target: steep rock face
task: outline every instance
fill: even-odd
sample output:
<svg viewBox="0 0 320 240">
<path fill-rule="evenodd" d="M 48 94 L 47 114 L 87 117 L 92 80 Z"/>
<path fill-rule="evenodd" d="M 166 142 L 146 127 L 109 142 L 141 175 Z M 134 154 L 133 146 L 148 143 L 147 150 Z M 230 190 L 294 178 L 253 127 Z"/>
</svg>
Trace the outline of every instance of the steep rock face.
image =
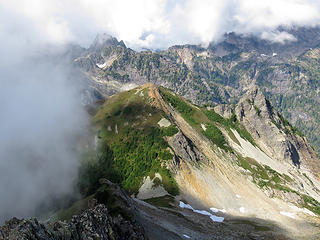
<svg viewBox="0 0 320 240">
<path fill-rule="evenodd" d="M 239 120 L 251 134 L 256 142 L 267 155 L 280 161 L 286 161 L 299 168 L 304 167 L 308 168 L 317 178 L 320 169 L 317 157 L 315 151 L 310 146 L 305 137 L 299 136 L 299 132 L 293 127 L 274 109 L 258 87 L 254 86 L 242 97 L 235 109 L 236 115 Z"/>
<path fill-rule="evenodd" d="M 200 151 L 191 144 L 190 140 L 189 140 L 184 136 L 182 132 L 178 132 L 178 133 L 168 140 L 169 145 L 171 146 L 174 152 L 179 158 L 192 162 L 204 161 L 205 157 Z"/>
<path fill-rule="evenodd" d="M 145 239 L 142 228 L 138 225 L 126 220 L 119 216 L 118 218 L 112 218 L 108 210 L 104 205 L 100 204 L 91 209 L 84 211 L 81 215 L 77 215 L 67 222 L 59 222 L 43 224 L 38 222 L 37 219 L 21 220 L 14 218 L 6 222 L 4 226 L 0 227 L 0 239 L 21 240 L 46 239 L 72 239 L 76 240 L 89 239 L 109 240 L 141 239 Z"/>
</svg>

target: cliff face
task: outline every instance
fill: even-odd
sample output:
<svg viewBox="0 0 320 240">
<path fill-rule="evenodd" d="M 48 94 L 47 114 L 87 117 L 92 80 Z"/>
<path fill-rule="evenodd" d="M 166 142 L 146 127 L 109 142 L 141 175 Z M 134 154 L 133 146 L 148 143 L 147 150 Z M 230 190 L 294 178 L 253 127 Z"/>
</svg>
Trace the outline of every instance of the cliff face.
<svg viewBox="0 0 320 240">
<path fill-rule="evenodd" d="M 259 87 L 252 87 L 240 100 L 235 109 L 237 117 L 250 133 L 261 148 L 261 149 L 271 157 L 281 161 L 285 161 L 299 168 L 305 168 L 312 172 L 317 177 L 319 177 L 320 167 L 318 163 L 318 159 L 315 152 L 310 145 L 305 137 L 273 108 L 269 102 L 262 93 Z"/>
</svg>

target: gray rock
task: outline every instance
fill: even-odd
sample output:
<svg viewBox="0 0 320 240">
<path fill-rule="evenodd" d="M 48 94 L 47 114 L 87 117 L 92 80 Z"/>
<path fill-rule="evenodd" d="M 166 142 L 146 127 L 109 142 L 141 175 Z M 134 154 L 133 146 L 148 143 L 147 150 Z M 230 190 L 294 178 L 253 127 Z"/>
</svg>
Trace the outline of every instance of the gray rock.
<svg viewBox="0 0 320 240">
<path fill-rule="evenodd" d="M 180 130 L 179 132 L 169 139 L 168 143 L 172 148 L 177 156 L 182 159 L 191 162 L 198 162 L 198 161 L 206 159 L 204 155 L 194 146 L 190 140 L 186 138 Z"/>
<path fill-rule="evenodd" d="M 43 240 L 50 239 L 81 240 L 87 239 L 106 240 L 145 239 L 143 229 L 137 224 L 123 219 L 120 215 L 116 218 L 112 218 L 107 208 L 104 205 L 100 204 L 86 211 L 85 210 L 82 214 L 74 216 L 69 222 L 64 222 L 60 221 L 52 223 L 39 223 L 37 219 L 21 220 L 14 218 L 6 222 L 6 224 L 0 228 L 0 238 L 6 240 Z"/>
</svg>

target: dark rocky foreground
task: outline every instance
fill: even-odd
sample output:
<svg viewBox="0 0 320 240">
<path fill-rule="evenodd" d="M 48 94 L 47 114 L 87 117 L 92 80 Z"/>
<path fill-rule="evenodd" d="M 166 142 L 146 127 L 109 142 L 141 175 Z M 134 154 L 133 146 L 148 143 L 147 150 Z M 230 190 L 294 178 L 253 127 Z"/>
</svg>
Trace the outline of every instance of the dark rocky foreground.
<svg viewBox="0 0 320 240">
<path fill-rule="evenodd" d="M 267 227 L 262 230 L 257 228 L 260 224 L 270 226 L 269 223 L 257 223 L 244 219 L 237 219 L 229 220 L 224 223 L 214 223 L 207 217 L 199 214 L 195 214 L 187 210 L 158 208 L 139 200 L 134 200 L 125 194 L 125 192 L 117 185 L 103 179 L 101 188 L 92 197 L 88 202 L 88 206 L 79 213 L 74 215 L 71 219 L 63 221 L 59 220 L 56 221 L 40 222 L 35 218 L 29 219 L 21 219 L 13 218 L 0 227 L 0 240 L 7 240 L 84 240 L 143 240 L 147 239 L 154 240 L 160 240 L 164 239 L 173 240 L 177 240 L 186 239 L 185 234 L 191 239 L 214 240 L 241 240 L 245 239 L 250 240 L 269 240 L 278 239 L 287 240 L 286 234 L 280 229 Z"/>
<path fill-rule="evenodd" d="M 49 221 L 46 223 L 40 223 L 37 219 L 33 218 L 28 220 L 13 218 L 5 223 L 0 229 L 0 239 L 21 240 L 43 240 L 48 239 L 79 240 L 90 239 L 109 240 L 146 239 L 144 232 L 143 227 L 135 221 L 135 212 L 132 199 L 126 195 L 124 191 L 117 185 L 105 179 L 101 179 L 101 188 L 92 196 L 83 209 L 79 210 L 72 218 L 64 221 Z"/>
<path fill-rule="evenodd" d="M 6 222 L 4 226 L 0 228 L 0 239 L 20 240 L 35 239 L 39 240 L 46 239 L 63 239 L 67 240 L 94 239 L 108 240 L 110 239 L 114 240 L 135 239 L 145 239 L 143 229 L 139 224 L 126 220 L 119 215 L 115 218 L 111 217 L 107 208 L 102 203 L 86 211 L 79 215 L 75 215 L 69 222 L 59 221 L 46 224 L 40 223 L 35 219 L 25 220 L 21 220 L 14 218 Z"/>
</svg>

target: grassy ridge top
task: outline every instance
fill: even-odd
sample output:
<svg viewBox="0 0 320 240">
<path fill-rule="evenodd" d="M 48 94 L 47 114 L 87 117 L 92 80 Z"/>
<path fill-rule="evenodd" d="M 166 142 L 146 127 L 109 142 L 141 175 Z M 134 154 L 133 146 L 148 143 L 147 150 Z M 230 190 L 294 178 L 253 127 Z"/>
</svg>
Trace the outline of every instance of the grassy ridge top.
<svg viewBox="0 0 320 240">
<path fill-rule="evenodd" d="M 96 114 L 93 121 L 97 135 L 100 140 L 98 154 L 89 161 L 84 172 L 84 178 L 89 180 L 83 183 L 85 189 L 87 185 L 87 192 L 91 193 L 95 191 L 98 185 L 99 178 L 103 177 L 121 185 L 124 189 L 130 193 L 137 193 L 143 181 L 143 177 L 152 176 L 158 172 L 162 177 L 162 183 L 164 187 L 170 194 L 175 195 L 179 192 L 177 185 L 171 173 L 166 166 L 166 162 L 174 157 L 165 138 L 179 131 L 172 125 L 168 127 L 161 127 L 157 124 L 162 118 L 166 118 L 165 113 L 160 109 L 155 107 L 154 100 L 149 94 L 149 88 L 134 88 L 129 91 L 120 93 L 109 98 Z"/>
</svg>

